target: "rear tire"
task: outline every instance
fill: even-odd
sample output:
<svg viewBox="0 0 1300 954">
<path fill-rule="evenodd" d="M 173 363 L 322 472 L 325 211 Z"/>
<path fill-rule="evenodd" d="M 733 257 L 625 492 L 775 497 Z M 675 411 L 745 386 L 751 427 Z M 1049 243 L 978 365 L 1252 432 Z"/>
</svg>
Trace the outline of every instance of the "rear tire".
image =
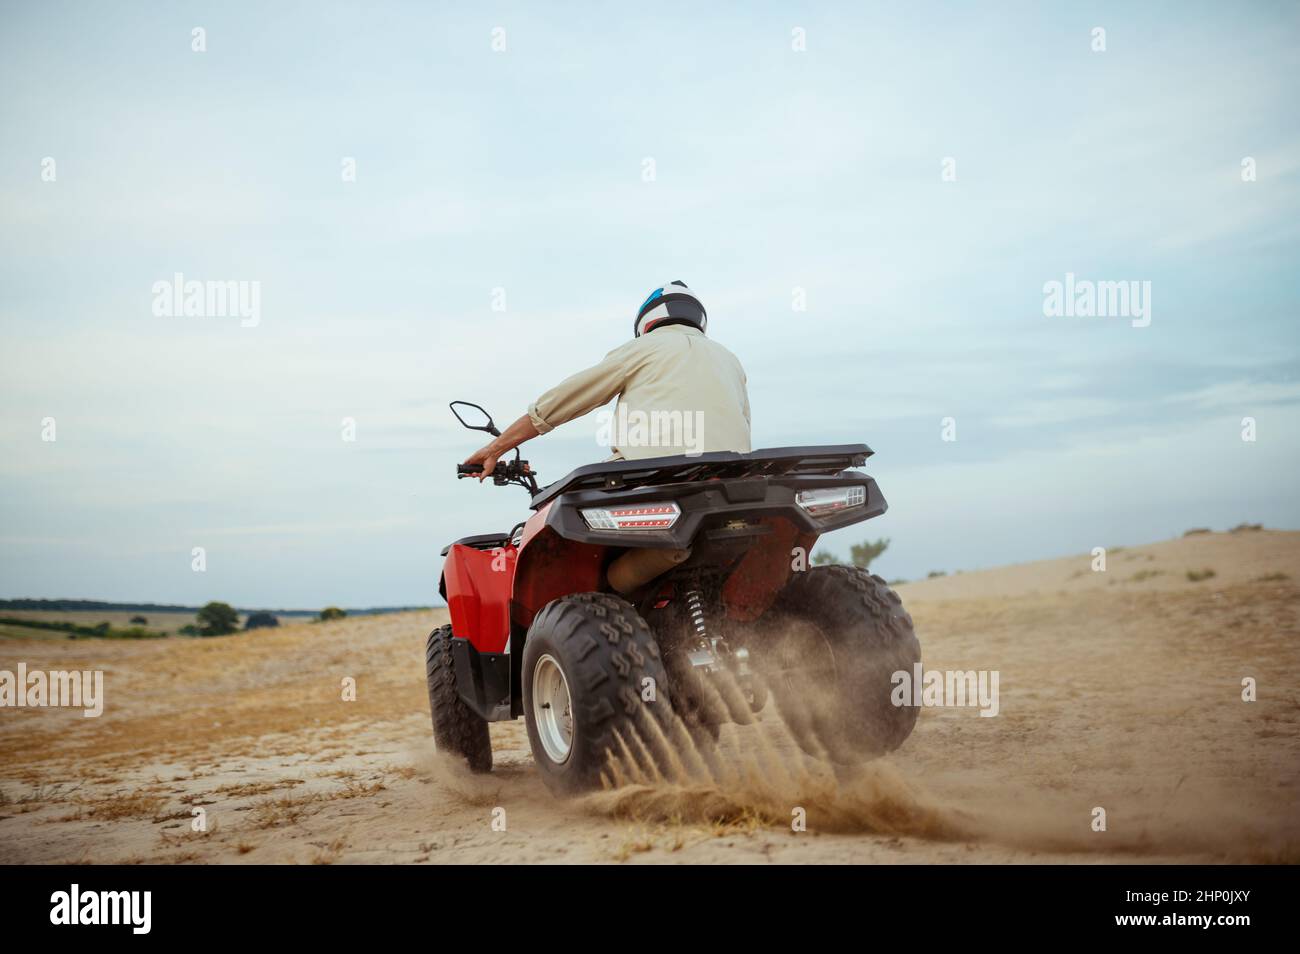
<svg viewBox="0 0 1300 954">
<path fill-rule="evenodd" d="M 879 756 L 898 748 L 913 731 L 919 710 L 914 705 L 895 706 L 891 700 L 894 672 L 911 672 L 922 656 L 911 618 L 898 596 L 883 579 L 853 566 L 814 567 L 794 574 L 761 625 L 761 645 L 769 652 L 761 665 L 780 712 L 801 746 L 812 754 L 828 754 L 834 761 L 846 763 Z M 774 664 L 774 656 L 798 660 L 796 676 Z"/>
<path fill-rule="evenodd" d="M 531 749 L 543 781 L 554 794 L 572 794 L 599 788 L 610 754 L 623 755 L 620 739 L 640 762 L 642 744 L 658 761 L 672 708 L 668 679 L 657 644 L 646 623 L 630 603 L 607 593 L 572 594 L 550 602 L 537 614 L 527 634 L 522 662 L 522 686 L 524 713 Z M 654 701 L 642 700 L 647 678 L 654 680 Z"/>
<path fill-rule="evenodd" d="M 452 630 L 450 624 L 434 630 L 429 636 L 426 645 L 426 673 L 435 745 L 438 750 L 465 758 L 472 772 L 489 773 L 493 764 L 488 722 L 469 708 L 460 696 L 457 688 L 452 651 Z"/>
</svg>

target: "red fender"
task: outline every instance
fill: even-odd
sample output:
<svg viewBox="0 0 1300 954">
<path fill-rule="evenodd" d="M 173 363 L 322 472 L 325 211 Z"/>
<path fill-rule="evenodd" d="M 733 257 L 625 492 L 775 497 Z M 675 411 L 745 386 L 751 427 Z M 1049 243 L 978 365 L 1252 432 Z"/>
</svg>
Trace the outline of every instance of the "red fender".
<svg viewBox="0 0 1300 954">
<path fill-rule="evenodd" d="M 509 640 L 509 608 L 518 552 L 513 545 L 486 551 L 460 544 L 452 544 L 443 569 L 446 594 L 454 636 L 467 639 L 479 653 L 504 653 Z"/>
<path fill-rule="evenodd" d="M 568 594 L 599 590 L 609 547 L 573 542 L 560 537 L 545 524 L 552 503 L 548 503 L 527 521 L 523 530 L 514 589 L 514 620 L 518 626 L 528 627 L 535 616 L 549 601 Z"/>
</svg>

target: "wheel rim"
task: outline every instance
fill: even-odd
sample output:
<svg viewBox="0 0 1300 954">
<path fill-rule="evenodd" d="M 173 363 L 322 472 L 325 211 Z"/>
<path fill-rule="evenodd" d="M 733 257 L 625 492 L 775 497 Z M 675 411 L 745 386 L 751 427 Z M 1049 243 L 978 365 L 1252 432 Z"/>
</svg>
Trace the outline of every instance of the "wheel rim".
<svg viewBox="0 0 1300 954">
<path fill-rule="evenodd" d="M 540 742 L 548 757 L 557 764 L 565 762 L 572 751 L 573 733 L 572 705 L 566 678 L 557 661 L 550 654 L 540 657 L 535 665 L 532 682 L 532 696 L 533 716 Z"/>
<path fill-rule="evenodd" d="M 822 686 L 835 685 L 839 678 L 839 668 L 834 649 L 820 627 L 806 622 L 798 632 L 787 632 L 784 637 L 773 649 L 774 675 L 780 678 L 790 691 L 800 691 L 812 686 Z"/>
</svg>

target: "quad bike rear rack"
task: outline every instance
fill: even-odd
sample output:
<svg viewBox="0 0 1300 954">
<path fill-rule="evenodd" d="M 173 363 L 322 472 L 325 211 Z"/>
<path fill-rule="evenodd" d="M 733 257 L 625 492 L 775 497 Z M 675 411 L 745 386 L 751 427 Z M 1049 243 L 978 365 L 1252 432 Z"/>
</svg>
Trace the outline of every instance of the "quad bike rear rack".
<svg viewBox="0 0 1300 954">
<path fill-rule="evenodd" d="M 645 459 L 608 461 L 579 467 L 533 496 L 529 506 L 536 511 L 567 492 L 599 490 L 612 491 L 702 480 L 773 476 L 833 476 L 855 466 L 860 466 L 874 453 L 866 444 L 853 444 L 762 449 L 746 453 L 730 452 L 713 452 L 692 456 L 679 455 Z"/>
</svg>

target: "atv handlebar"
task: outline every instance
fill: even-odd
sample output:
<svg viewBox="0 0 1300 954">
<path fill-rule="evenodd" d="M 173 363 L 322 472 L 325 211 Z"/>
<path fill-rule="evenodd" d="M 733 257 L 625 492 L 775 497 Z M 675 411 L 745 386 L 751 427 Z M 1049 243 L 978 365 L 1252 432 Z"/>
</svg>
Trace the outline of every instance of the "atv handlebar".
<svg viewBox="0 0 1300 954">
<path fill-rule="evenodd" d="M 490 475 L 496 485 L 518 484 L 528 490 L 531 496 L 536 496 L 540 491 L 534 473 L 531 469 L 528 461 L 520 459 L 519 449 L 514 447 L 514 460 L 497 463 Z M 463 426 L 473 430 L 483 430 L 497 437 L 501 437 L 501 432 L 495 427 L 489 414 L 481 407 L 469 402 L 457 401 L 451 403 L 451 410 Z M 457 478 L 472 477 L 484 477 L 482 464 L 457 464 Z M 486 424 L 477 425 L 469 423 L 456 408 L 458 404 L 476 410 L 486 418 Z"/>
<path fill-rule="evenodd" d="M 515 460 L 498 462 L 490 475 L 495 485 L 502 485 L 517 483 L 529 490 L 533 495 L 538 492 L 536 481 L 528 461 L 516 458 Z M 468 477 L 480 477 L 483 473 L 482 464 L 457 464 L 457 479 Z"/>
<path fill-rule="evenodd" d="M 520 476 L 531 472 L 526 461 L 499 461 L 489 476 L 505 478 Z M 480 476 L 483 472 L 482 464 L 457 464 L 457 475 L 458 479 L 470 476 Z"/>
</svg>

